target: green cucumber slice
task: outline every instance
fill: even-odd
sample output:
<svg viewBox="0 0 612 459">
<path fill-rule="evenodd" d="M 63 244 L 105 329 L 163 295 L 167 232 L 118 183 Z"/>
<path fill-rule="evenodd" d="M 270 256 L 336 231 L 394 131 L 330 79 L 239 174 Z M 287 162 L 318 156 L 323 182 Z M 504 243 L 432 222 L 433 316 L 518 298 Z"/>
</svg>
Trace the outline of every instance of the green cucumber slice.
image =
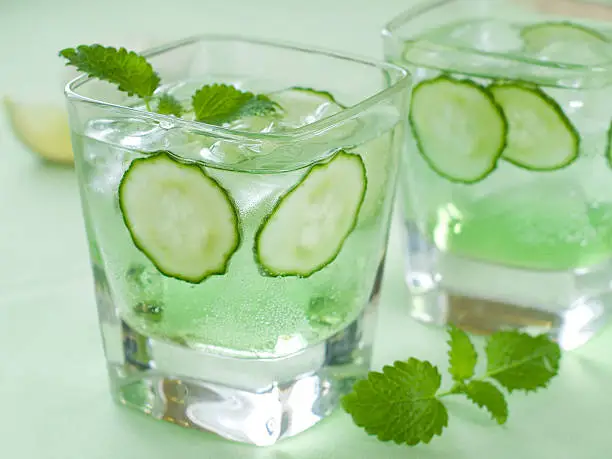
<svg viewBox="0 0 612 459">
<path fill-rule="evenodd" d="M 334 96 L 330 92 L 322 90 L 313 89 L 308 87 L 295 86 L 290 88 L 289 87 L 289 91 L 297 91 L 303 93 L 312 95 L 317 97 L 321 100 L 326 99 L 326 100 L 335 104 L 342 108 L 346 108 L 338 103 Z"/>
<path fill-rule="evenodd" d="M 441 76 L 419 83 L 413 91 L 409 117 L 419 151 L 431 168 L 441 176 L 451 181 L 469 184 L 482 180 L 494 170 L 505 145 L 507 123 L 501 109 L 486 89 L 469 80 L 458 80 L 448 76 Z"/>
<path fill-rule="evenodd" d="M 495 83 L 489 88 L 495 99 L 502 109 L 508 121 L 507 147 L 502 154 L 502 158 L 520 167 L 535 171 L 550 171 L 559 169 L 567 166 L 578 158 L 580 136 L 557 102 L 536 86 L 519 83 Z"/>
<path fill-rule="evenodd" d="M 297 127 L 303 126 L 332 115 L 342 110 L 344 107 L 337 102 L 330 92 L 301 87 L 292 87 L 281 91 L 268 94 L 268 97 L 282 108 L 280 116 L 280 122 L 282 126 Z"/>
<path fill-rule="evenodd" d="M 599 43 L 607 41 L 606 37 L 597 31 L 588 27 L 567 21 L 560 21 L 558 22 L 547 22 L 530 25 L 522 28 L 521 32 L 521 36 L 525 44 L 526 49 L 532 52 L 539 52 L 552 44 L 561 42 L 576 43 Z"/>
<path fill-rule="evenodd" d="M 212 275 L 225 273 L 230 259 L 240 245 L 240 237 L 238 213 L 228 193 L 199 166 L 180 162 L 172 157 L 171 153 L 162 151 L 153 156 L 134 160 L 123 176 L 119 186 L 119 202 L 124 221 L 136 247 L 143 252 L 163 275 L 192 283 L 199 283 Z"/>
<path fill-rule="evenodd" d="M 280 199 L 267 217 L 263 221 L 255 237 L 255 258 L 259 265 L 263 274 L 274 277 L 281 276 L 309 277 L 329 264 L 337 257 L 346 239 L 356 225 L 360 208 L 364 199 L 367 183 L 365 167 L 362 160 L 359 156 L 340 150 L 330 162 L 313 166 L 298 184 Z"/>
</svg>

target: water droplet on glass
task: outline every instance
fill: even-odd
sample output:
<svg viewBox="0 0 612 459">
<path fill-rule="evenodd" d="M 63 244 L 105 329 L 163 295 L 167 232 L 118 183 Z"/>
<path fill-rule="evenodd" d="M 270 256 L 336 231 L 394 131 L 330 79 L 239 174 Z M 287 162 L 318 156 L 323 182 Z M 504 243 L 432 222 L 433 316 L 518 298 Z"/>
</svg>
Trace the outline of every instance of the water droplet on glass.
<svg viewBox="0 0 612 459">
<path fill-rule="evenodd" d="M 175 125 L 171 122 L 167 120 L 163 120 L 159 122 L 159 127 L 166 130 L 172 129 L 174 126 Z"/>
</svg>

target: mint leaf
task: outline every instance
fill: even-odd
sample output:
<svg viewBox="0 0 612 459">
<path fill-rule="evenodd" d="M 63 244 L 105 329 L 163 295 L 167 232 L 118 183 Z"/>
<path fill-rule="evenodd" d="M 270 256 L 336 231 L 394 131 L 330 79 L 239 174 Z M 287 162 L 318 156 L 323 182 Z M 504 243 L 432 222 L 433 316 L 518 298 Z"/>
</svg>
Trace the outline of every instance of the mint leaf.
<svg viewBox="0 0 612 459">
<path fill-rule="evenodd" d="M 67 59 L 68 64 L 93 77 L 118 85 L 120 90 L 126 92 L 129 96 L 136 95 L 146 100 L 150 98 L 160 83 L 160 78 L 145 58 L 132 51 L 128 51 L 124 48 L 105 47 L 98 44 L 92 45 L 81 45 L 76 48 L 66 48 L 58 54 Z"/>
<path fill-rule="evenodd" d="M 382 441 L 392 441 L 409 445 L 430 442 L 434 435 L 441 435 L 448 422 L 448 412 L 441 401 L 444 397 L 462 394 L 478 406 L 486 409 L 498 424 L 506 424 L 508 417 L 508 407 L 504 393 L 494 383 L 484 380 L 489 377 L 495 379 L 509 391 L 518 390 L 533 391 L 545 386 L 558 372 L 561 353 L 560 347 L 546 335 L 533 336 L 516 331 L 499 331 L 490 336 L 487 342 L 488 372 L 474 379 L 474 371 L 478 357 L 469 337 L 465 332 L 451 326 L 449 330 L 449 357 L 451 361 L 450 370 L 455 383 L 448 391 L 440 392 L 441 378 L 438 369 L 428 362 L 412 358 L 405 362 L 395 362 L 393 366 L 385 366 L 382 373 L 370 372 L 367 379 L 356 382 L 352 392 L 342 399 L 343 408 L 351 415 L 355 423 Z"/>
<path fill-rule="evenodd" d="M 461 393 L 464 393 L 469 399 L 480 407 L 484 407 L 490 414 L 493 420 L 497 421 L 499 425 L 506 423 L 508 416 L 508 406 L 504 394 L 495 386 L 489 382 L 474 380 L 461 388 Z"/>
<path fill-rule="evenodd" d="M 428 362 L 412 358 L 405 362 L 395 362 L 393 366 L 385 366 L 382 372 L 370 372 L 368 378 L 357 382 L 352 392 L 342 399 L 343 408 L 352 416 L 354 422 L 372 435 L 376 435 L 379 440 L 412 445 L 430 442 L 434 435 L 440 435 L 448 423 L 448 414 L 445 406 L 435 397 L 441 383 L 441 376 L 437 369 Z"/>
<path fill-rule="evenodd" d="M 240 117 L 253 116 L 261 116 L 272 113 L 276 110 L 277 105 L 265 96 L 239 90 L 233 86 L 222 84 L 204 85 L 195 93 L 192 99 L 192 103 L 196 120 L 202 122 L 213 124 L 221 124 L 232 121 Z"/>
<path fill-rule="evenodd" d="M 449 339 L 448 343 L 450 348 L 448 353 L 449 359 L 449 371 L 454 380 L 460 382 L 473 377 L 477 360 L 477 354 L 473 345 L 468 335 L 463 330 L 451 325 L 448 331 L 449 335 Z"/>
<path fill-rule="evenodd" d="M 252 116 L 265 116 L 274 113 L 277 109 L 280 106 L 264 95 L 255 95 L 240 111 L 239 116 L 243 117 Z"/>
<path fill-rule="evenodd" d="M 156 111 L 160 114 L 169 115 L 173 115 L 179 117 L 184 113 L 183 107 L 179 101 L 173 96 L 169 94 L 162 94 L 158 100 L 157 110 Z"/>
<path fill-rule="evenodd" d="M 552 378 L 557 375 L 561 356 L 560 347 L 545 335 L 533 336 L 516 331 L 502 331 L 491 335 L 487 342 L 486 351 L 488 361 L 487 366 L 487 376 L 496 380 L 510 392 L 517 390 L 522 390 L 527 392 L 546 387 Z"/>
</svg>

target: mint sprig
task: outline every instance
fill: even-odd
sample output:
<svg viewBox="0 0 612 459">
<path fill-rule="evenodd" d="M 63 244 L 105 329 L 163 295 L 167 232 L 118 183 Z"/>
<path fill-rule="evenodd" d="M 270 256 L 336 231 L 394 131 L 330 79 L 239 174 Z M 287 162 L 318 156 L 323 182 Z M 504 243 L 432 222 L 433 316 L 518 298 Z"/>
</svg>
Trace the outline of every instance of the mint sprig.
<svg viewBox="0 0 612 459">
<path fill-rule="evenodd" d="M 92 45 L 81 45 L 75 48 L 67 48 L 60 51 L 60 55 L 68 60 L 67 65 L 75 66 L 78 70 L 96 78 L 118 85 L 119 90 L 126 92 L 129 96 L 136 95 L 143 99 L 147 104 L 160 83 L 160 78 L 145 58 L 132 51 L 128 51 L 124 48 L 105 47 L 98 44 Z"/>
<path fill-rule="evenodd" d="M 485 409 L 498 424 L 505 424 L 508 418 L 508 407 L 505 395 L 498 385 L 510 392 L 517 390 L 528 392 L 546 387 L 554 376 L 558 374 L 561 351 L 558 345 L 545 335 L 534 336 L 516 331 L 503 331 L 495 333 L 488 338 L 486 347 L 487 369 L 483 376 L 474 376 L 478 356 L 468 334 L 452 325 L 449 329 L 449 372 L 454 382 L 450 390 L 442 391 L 440 371 L 429 362 L 411 358 L 405 362 L 397 361 L 391 366 L 385 366 L 381 372 L 370 372 L 367 379 L 356 382 L 352 392 L 343 398 L 342 407 L 351 415 L 354 422 L 368 433 L 377 436 L 379 440 L 411 445 L 430 442 L 434 436 L 441 435 L 448 422 L 448 413 L 443 401 L 446 396 L 462 395 L 478 406 Z"/>
<path fill-rule="evenodd" d="M 192 104 L 194 111 L 196 120 L 211 124 L 220 124 L 232 121 L 240 117 L 253 116 L 263 116 L 272 113 L 276 110 L 276 104 L 270 100 L 267 96 L 261 95 L 256 95 L 250 92 L 242 91 L 232 86 L 224 84 L 215 84 L 202 86 L 192 97 Z"/>
<path fill-rule="evenodd" d="M 124 48 L 105 47 L 98 44 L 93 44 L 64 49 L 58 54 L 68 60 L 66 65 L 75 67 L 88 75 L 117 85 L 119 90 L 125 92 L 130 96 L 136 95 L 142 99 L 148 111 L 152 111 L 151 100 L 162 81 L 146 58 L 133 51 L 129 51 Z M 222 124 L 241 117 L 254 116 L 263 116 L 273 113 L 280 107 L 265 95 L 258 95 L 223 84 L 204 85 L 192 97 L 193 110 L 197 121 L 213 124 Z M 178 100 L 169 94 L 163 94 L 158 98 L 157 113 L 181 117 L 185 109 Z"/>
<path fill-rule="evenodd" d="M 177 117 L 181 117 L 184 112 L 184 109 L 180 101 L 173 96 L 169 94 L 163 94 L 159 97 L 156 111 L 160 114 L 169 115 L 173 115 Z"/>
</svg>

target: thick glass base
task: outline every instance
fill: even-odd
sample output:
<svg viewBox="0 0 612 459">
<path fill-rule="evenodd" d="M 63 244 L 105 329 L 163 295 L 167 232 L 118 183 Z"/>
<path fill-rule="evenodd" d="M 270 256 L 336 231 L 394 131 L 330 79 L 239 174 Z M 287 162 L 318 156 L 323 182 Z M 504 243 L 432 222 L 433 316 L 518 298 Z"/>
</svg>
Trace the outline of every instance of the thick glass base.
<svg viewBox="0 0 612 459">
<path fill-rule="evenodd" d="M 514 268 L 454 255 L 440 251 L 422 237 L 413 225 L 405 224 L 407 248 L 405 279 L 412 296 L 411 315 L 419 321 L 441 325 L 452 323 L 475 334 L 489 334 L 499 329 L 515 328 L 534 333 L 548 333 L 566 350 L 581 346 L 593 336 L 607 319 L 607 309 L 612 303 L 612 261 L 589 268 L 559 271 L 540 271 Z"/>
<path fill-rule="evenodd" d="M 262 446 L 271 445 L 284 438 L 295 435 L 309 428 L 328 415 L 339 405 L 340 398 L 350 390 L 355 380 L 364 376 L 369 368 L 370 345 L 364 342 L 361 327 L 363 318 L 356 321 L 340 333 L 324 342 L 291 356 L 280 359 L 242 359 L 217 356 L 146 338 L 123 323 L 120 331 L 124 364 L 108 362 L 113 396 L 120 403 L 159 419 L 190 428 L 210 431 L 228 439 Z M 105 335 L 107 343 L 111 330 L 106 328 Z"/>
</svg>

